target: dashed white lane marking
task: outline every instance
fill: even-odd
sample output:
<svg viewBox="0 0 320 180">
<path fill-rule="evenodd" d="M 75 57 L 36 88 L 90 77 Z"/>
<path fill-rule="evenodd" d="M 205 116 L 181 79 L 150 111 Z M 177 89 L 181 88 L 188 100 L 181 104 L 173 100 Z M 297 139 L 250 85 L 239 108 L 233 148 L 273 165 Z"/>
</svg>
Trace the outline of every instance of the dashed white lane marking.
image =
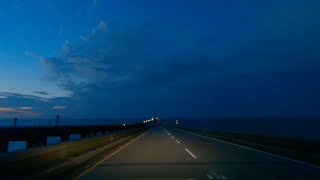
<svg viewBox="0 0 320 180">
<path fill-rule="evenodd" d="M 201 135 L 199 134 L 194 133 L 183 130 L 180 130 L 185 132 L 186 132 L 186 133 L 201 137 L 214 140 L 217 141 L 229 144 L 231 145 L 240 147 L 254 151 L 259 152 L 270 155 L 276 157 L 277 157 L 291 161 L 302 164 L 310 166 L 316 168 L 320 168 L 320 166 L 315 165 L 305 162 L 293 159 L 279 155 L 271 153 L 256 149 L 241 145 L 229 142 L 215 138 Z"/>
<path fill-rule="evenodd" d="M 170 136 L 173 138 L 174 140 L 174 136 Z"/>
<path fill-rule="evenodd" d="M 217 179 L 220 179 L 219 175 L 218 175 L 212 171 L 209 172 Z"/>
<path fill-rule="evenodd" d="M 225 176 L 221 175 L 220 176 L 222 180 L 226 180 L 227 178 Z"/>
<path fill-rule="evenodd" d="M 167 130 L 163 128 L 167 133 L 170 137 L 170 134 Z"/>
<path fill-rule="evenodd" d="M 175 141 L 179 144 L 181 143 L 177 140 Z"/>
<path fill-rule="evenodd" d="M 208 173 L 206 175 L 209 179 L 213 179 L 212 175 Z"/>
<path fill-rule="evenodd" d="M 228 178 L 224 177 L 226 176 L 220 175 L 212 171 L 209 172 L 217 179 L 220 180 L 220 179 L 225 180 Z"/>
<path fill-rule="evenodd" d="M 195 159 L 197 159 L 197 157 L 191 152 L 186 148 L 184 149 Z"/>
</svg>

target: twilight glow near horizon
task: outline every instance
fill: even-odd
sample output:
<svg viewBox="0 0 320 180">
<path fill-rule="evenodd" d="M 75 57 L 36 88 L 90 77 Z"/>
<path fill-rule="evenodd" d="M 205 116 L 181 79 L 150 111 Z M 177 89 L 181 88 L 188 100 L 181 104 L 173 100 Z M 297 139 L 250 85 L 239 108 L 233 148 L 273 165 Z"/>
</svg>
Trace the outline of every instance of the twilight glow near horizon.
<svg viewBox="0 0 320 180">
<path fill-rule="evenodd" d="M 299 0 L 271 0 L 266 2 L 250 0 L 200 0 L 196 1 L 176 0 L 135 0 L 82 0 L 77 2 L 70 0 L 33 0 L 27 1 L 15 0 L 0 3 L 0 119 L 13 117 L 28 118 L 34 117 L 41 118 L 52 116 L 58 113 L 70 118 L 125 117 L 145 117 L 155 112 L 167 117 L 222 117 L 307 116 L 320 116 L 320 2 Z"/>
</svg>

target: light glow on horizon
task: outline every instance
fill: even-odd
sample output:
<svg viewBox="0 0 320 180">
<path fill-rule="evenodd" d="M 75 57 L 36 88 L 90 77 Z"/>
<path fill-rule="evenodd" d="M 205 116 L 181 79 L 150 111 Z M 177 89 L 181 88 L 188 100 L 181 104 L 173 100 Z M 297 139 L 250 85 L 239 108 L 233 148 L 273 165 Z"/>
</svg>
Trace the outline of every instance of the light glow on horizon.
<svg viewBox="0 0 320 180">
<path fill-rule="evenodd" d="M 57 110 L 61 109 L 59 110 L 65 109 L 68 107 L 66 106 L 53 106 L 52 108 Z"/>
<path fill-rule="evenodd" d="M 7 112 L 5 113 L 10 112 L 15 112 L 15 109 L 13 108 L 0 108 L 0 112 Z"/>
<path fill-rule="evenodd" d="M 30 107 L 20 107 L 21 110 L 32 110 L 34 108 Z"/>
</svg>

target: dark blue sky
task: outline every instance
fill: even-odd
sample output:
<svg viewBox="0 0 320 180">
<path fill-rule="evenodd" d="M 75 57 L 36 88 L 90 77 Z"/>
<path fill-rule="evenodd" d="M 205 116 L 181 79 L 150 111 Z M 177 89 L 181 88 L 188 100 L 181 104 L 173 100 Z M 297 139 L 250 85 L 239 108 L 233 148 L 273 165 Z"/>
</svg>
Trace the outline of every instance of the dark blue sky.
<svg viewBox="0 0 320 180">
<path fill-rule="evenodd" d="M 0 118 L 10 118 L 16 115 L 23 118 L 38 117 L 50 117 L 58 113 L 66 117 L 78 118 L 95 117 L 146 117 L 156 110 L 163 117 L 266 116 L 320 116 L 320 34 L 320 2 L 300 0 L 272 0 L 268 1 L 242 0 L 174 0 L 119 0 L 115 1 L 105 0 L 62 1 L 52 0 L 43 1 L 37 0 L 24 1 L 20 0 L 1 2 L 0 11 Z"/>
</svg>

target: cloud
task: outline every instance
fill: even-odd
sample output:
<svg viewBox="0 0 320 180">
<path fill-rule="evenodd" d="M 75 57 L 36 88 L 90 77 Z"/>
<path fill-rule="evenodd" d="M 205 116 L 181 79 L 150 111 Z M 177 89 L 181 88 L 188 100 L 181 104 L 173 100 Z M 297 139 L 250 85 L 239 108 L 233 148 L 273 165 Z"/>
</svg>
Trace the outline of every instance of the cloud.
<svg viewBox="0 0 320 180">
<path fill-rule="evenodd" d="M 98 33 L 103 31 L 107 29 L 108 25 L 109 24 L 105 21 L 100 21 L 98 25 L 92 30 L 92 35 L 96 35 Z"/>
<path fill-rule="evenodd" d="M 16 110 L 12 108 L 0 108 L 0 112 L 6 112 L 4 113 L 11 112 L 15 112 Z"/>
<path fill-rule="evenodd" d="M 98 2 L 98 0 L 93 0 L 92 2 L 94 3 L 92 4 L 96 6 Z"/>
<path fill-rule="evenodd" d="M 189 78 L 194 82 L 199 81 L 193 76 L 201 76 L 206 77 L 218 68 L 219 62 L 212 61 L 210 55 L 202 55 L 199 51 L 203 48 L 197 48 L 191 49 L 195 42 L 191 39 L 185 38 L 184 42 L 179 42 L 171 37 L 163 38 L 158 35 L 171 30 L 174 38 L 184 39 L 182 33 L 178 31 L 183 28 L 173 22 L 161 19 L 154 22 L 146 22 L 136 26 L 128 27 L 125 31 L 116 28 L 110 29 L 107 22 L 102 21 L 93 29 L 91 34 L 85 38 L 86 40 L 79 43 L 74 43 L 68 42 L 64 43 L 60 55 L 56 57 L 45 57 L 40 60 L 47 71 L 46 80 L 55 82 L 62 88 L 73 92 L 72 97 L 67 102 L 77 104 L 71 109 L 86 109 L 88 113 L 94 114 L 98 111 L 103 112 L 102 108 L 105 105 L 109 107 L 111 102 L 130 103 L 137 100 L 135 97 L 123 98 L 137 94 L 145 93 L 154 96 L 158 93 L 158 89 L 177 83 L 193 83 L 187 82 Z M 95 101 L 99 101 L 98 105 Z"/>
<path fill-rule="evenodd" d="M 320 30 L 319 22 L 314 18 L 320 16 L 311 5 L 302 2 L 297 4 L 285 3 L 280 3 L 269 9 L 263 11 L 263 15 L 252 17 L 246 14 L 233 20 L 227 15 L 223 14 L 227 24 L 212 20 L 213 26 L 208 22 L 201 21 L 188 23 L 164 18 L 155 19 L 122 27 L 102 21 L 93 29 L 91 34 L 83 37 L 81 42 L 76 43 L 68 41 L 64 43 L 60 54 L 55 57 L 43 57 L 41 60 L 47 72 L 46 77 L 48 81 L 55 82 L 62 88 L 72 92 L 72 97 L 65 99 L 64 104 L 68 104 L 68 110 L 76 112 L 80 115 L 123 116 L 137 116 L 158 110 L 171 114 L 182 115 L 186 112 L 190 115 L 212 116 L 227 115 L 277 115 L 281 114 L 290 115 L 319 115 L 317 110 L 320 88 L 315 77 L 320 76 L 319 49 L 320 38 L 318 34 Z M 239 26 L 238 20 L 249 22 L 246 27 L 230 28 Z M 317 14 L 308 13 L 309 10 Z"/>
<path fill-rule="evenodd" d="M 47 96 L 49 95 L 49 93 L 42 91 L 38 91 L 34 92 L 34 93 Z"/>
<path fill-rule="evenodd" d="M 51 108 L 58 110 L 66 109 L 68 107 L 64 106 L 54 106 Z"/>
<path fill-rule="evenodd" d="M 35 59 L 40 59 L 43 57 L 41 56 L 36 53 L 26 50 L 24 51 L 24 55 Z"/>
<path fill-rule="evenodd" d="M 41 60 L 48 73 L 45 79 L 56 82 L 62 87 L 71 90 L 79 88 L 73 88 L 76 86 L 80 88 L 90 85 L 97 85 L 129 83 L 136 81 L 143 80 L 145 73 L 154 73 L 158 72 L 160 74 L 150 76 L 146 75 L 147 78 L 155 77 L 157 81 L 161 79 L 156 76 L 165 76 L 170 75 L 160 71 L 167 70 L 174 73 L 174 68 L 178 68 L 178 71 L 183 70 L 183 68 L 192 65 L 191 59 L 195 56 L 201 61 L 195 65 L 209 63 L 205 65 L 215 64 L 208 61 L 208 57 L 204 57 L 196 52 L 190 52 L 186 55 L 179 51 L 181 44 L 177 45 L 178 49 L 168 55 L 167 52 L 161 52 L 162 48 L 174 46 L 170 38 L 161 40 L 169 42 L 155 43 L 161 39 L 152 31 L 157 31 L 157 28 L 161 28 L 162 24 L 166 24 L 166 22 L 144 23 L 136 27 L 132 27 L 131 31 L 125 32 L 113 32 L 108 27 L 107 22 L 101 21 L 92 31 L 91 35 L 87 37 L 85 42 L 78 44 L 73 44 L 69 42 L 64 43 L 60 56 L 50 58 L 42 58 Z M 165 56 L 169 56 L 165 63 L 160 60 Z M 163 77 L 163 79 L 174 78 L 176 77 Z M 181 59 L 180 55 L 188 59 Z M 152 69 L 154 65 L 160 67 Z M 184 73 L 177 73 L 178 77 Z M 187 42 L 184 46 L 193 42 Z M 203 62 L 200 58 L 204 58 Z M 182 64 L 182 68 L 178 66 Z"/>
<path fill-rule="evenodd" d="M 1 107 L 0 110 L 0 114 L 1 118 L 5 118 L 20 117 L 35 117 L 40 115 L 41 114 L 36 112 L 30 111 L 32 109 L 28 109 L 31 107 L 23 107 L 16 109 L 17 108 Z"/>
<path fill-rule="evenodd" d="M 37 96 L 27 95 L 16 93 L 0 92 L 1 97 L 2 96 L 6 96 L 8 98 L 2 99 L 1 98 L 0 118 L 7 118 L 18 117 L 23 118 L 30 117 L 47 118 L 50 116 L 54 116 L 55 112 L 52 108 L 55 104 L 64 103 L 68 99 L 67 97 L 63 97 L 47 98 Z"/>
<path fill-rule="evenodd" d="M 30 107 L 20 107 L 21 110 L 32 110 L 34 108 Z"/>
</svg>

